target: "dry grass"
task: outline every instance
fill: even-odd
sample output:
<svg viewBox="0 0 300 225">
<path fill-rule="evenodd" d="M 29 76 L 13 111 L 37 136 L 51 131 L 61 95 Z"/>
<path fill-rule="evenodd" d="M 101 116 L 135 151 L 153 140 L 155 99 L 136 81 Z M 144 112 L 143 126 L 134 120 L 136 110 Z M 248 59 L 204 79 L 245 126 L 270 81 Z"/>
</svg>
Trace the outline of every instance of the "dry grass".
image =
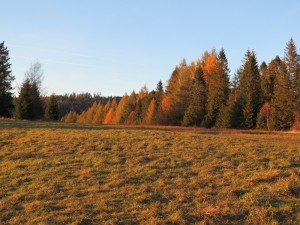
<svg viewBox="0 0 300 225">
<path fill-rule="evenodd" d="M 295 134 L 251 134 L 228 132 L 207 133 L 207 131 L 163 128 L 119 127 L 105 127 L 52 123 L 38 123 L 7 121 L 0 121 L 0 224 L 300 224 L 300 136 Z"/>
</svg>

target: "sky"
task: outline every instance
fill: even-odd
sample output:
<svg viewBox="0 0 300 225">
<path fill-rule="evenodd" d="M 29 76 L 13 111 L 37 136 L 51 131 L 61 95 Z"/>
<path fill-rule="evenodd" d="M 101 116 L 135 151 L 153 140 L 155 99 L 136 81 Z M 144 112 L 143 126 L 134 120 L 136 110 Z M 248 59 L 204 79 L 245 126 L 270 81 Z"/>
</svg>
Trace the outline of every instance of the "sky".
<svg viewBox="0 0 300 225">
<path fill-rule="evenodd" d="M 299 50 L 300 44 L 300 1 L 294 0 L 277 1 L 266 0 L 262 1 L 256 0 L 249 1 L 219 0 L 208 1 L 196 0 L 98 0 L 51 0 L 46 1 L 36 0 L 0 0 L 1 14 L 0 42 L 4 41 L 9 51 L 12 72 L 16 79 L 13 84 L 16 96 L 24 78 L 24 74 L 36 60 L 41 63 L 44 73 L 44 86 L 48 95 L 54 93 L 58 94 L 87 92 L 94 93 L 99 93 L 103 96 L 121 96 L 126 92 L 139 91 L 144 84 L 151 90 L 155 89 L 157 83 L 160 79 L 165 84 L 176 65 L 185 57 L 188 63 L 201 57 L 204 51 L 214 48 L 218 51 L 224 47 L 232 74 L 241 66 L 245 53 L 248 49 L 255 50 L 259 64 L 263 61 L 270 62 L 276 55 L 283 56 L 286 44 L 292 36 Z"/>
</svg>

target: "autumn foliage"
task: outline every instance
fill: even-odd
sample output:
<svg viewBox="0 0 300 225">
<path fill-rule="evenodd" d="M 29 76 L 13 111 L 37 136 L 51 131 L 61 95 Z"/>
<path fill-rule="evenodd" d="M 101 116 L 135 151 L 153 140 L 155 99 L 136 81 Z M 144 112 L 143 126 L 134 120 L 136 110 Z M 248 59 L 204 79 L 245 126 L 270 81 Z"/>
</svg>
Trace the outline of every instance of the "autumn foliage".
<svg viewBox="0 0 300 225">
<path fill-rule="evenodd" d="M 241 66 L 230 80 L 230 72 L 224 48 L 218 52 L 214 49 L 209 52 L 205 51 L 202 57 L 188 64 L 184 58 L 174 69 L 164 88 L 161 80 L 154 91 L 149 91 L 145 84 L 138 93 L 132 92 L 129 96 L 125 94 L 119 102 L 116 98 L 103 104 L 96 102 L 89 108 L 78 115 L 72 111 L 64 117 L 61 121 L 70 122 L 103 124 L 152 125 L 202 126 L 206 127 L 251 129 L 255 128 L 266 129 L 287 130 L 293 128 L 299 128 L 300 108 L 300 59 L 292 38 L 286 48 L 284 58 L 275 57 L 269 64 L 263 62 L 259 68 L 255 52 L 248 50 Z"/>
</svg>

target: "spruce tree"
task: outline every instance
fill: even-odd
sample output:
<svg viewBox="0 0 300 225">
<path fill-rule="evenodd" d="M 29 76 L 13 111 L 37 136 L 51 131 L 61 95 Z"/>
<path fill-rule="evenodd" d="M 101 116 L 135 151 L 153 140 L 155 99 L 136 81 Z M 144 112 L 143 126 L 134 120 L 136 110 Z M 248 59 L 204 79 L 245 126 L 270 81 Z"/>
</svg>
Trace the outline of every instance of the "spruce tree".
<svg viewBox="0 0 300 225">
<path fill-rule="evenodd" d="M 29 119 L 34 119 L 34 109 L 33 111 L 34 106 L 32 96 L 32 92 L 31 94 L 32 88 L 30 82 L 27 78 L 22 84 L 20 91 L 19 96 L 16 101 L 16 105 L 14 115 L 15 118 L 20 119 L 26 119 L 31 120 Z"/>
<path fill-rule="evenodd" d="M 40 90 L 37 83 L 35 82 L 30 82 L 31 88 L 32 102 L 33 118 L 34 119 L 39 119 L 43 118 L 44 114 L 44 109 L 42 100 L 40 94 Z"/>
<path fill-rule="evenodd" d="M 261 95 L 260 76 L 255 53 L 248 50 L 246 53 L 245 60 L 241 70 L 240 81 L 240 97 L 244 99 L 243 114 L 244 119 L 243 123 L 243 127 L 247 129 L 251 129 L 255 127 L 258 113 L 260 109 L 261 105 Z"/>
<path fill-rule="evenodd" d="M 271 113 L 272 111 L 270 126 L 272 129 L 281 130 L 287 130 L 291 129 L 293 125 L 295 120 L 294 115 L 294 109 L 293 92 L 291 79 L 287 69 L 286 62 L 282 61 L 276 75 L 275 81 L 274 96 L 271 102 Z"/>
<path fill-rule="evenodd" d="M 293 100 L 293 107 L 294 119 L 295 125 L 294 123 L 295 128 L 299 129 L 299 124 L 300 104 L 300 58 L 297 52 L 297 50 L 294 42 L 292 38 L 291 38 L 286 47 L 284 60 L 286 64 L 287 67 L 287 71 L 291 85 L 291 97 Z"/>
<path fill-rule="evenodd" d="M 58 103 L 55 95 L 53 94 L 52 94 L 49 99 L 47 103 L 47 105 L 45 111 L 45 118 L 49 120 L 58 120 L 59 118 L 59 112 Z"/>
<path fill-rule="evenodd" d="M 194 76 L 192 89 L 190 94 L 189 101 L 189 105 L 187 109 L 185 110 L 183 119 L 182 124 L 184 126 L 192 126 L 194 125 L 199 126 L 201 125 L 205 115 L 206 111 L 206 100 L 207 102 L 206 95 L 206 86 L 203 71 L 200 66 L 196 71 Z"/>
<path fill-rule="evenodd" d="M 0 117 L 10 117 L 12 114 L 13 109 L 14 105 L 13 104 L 12 89 L 13 89 L 11 85 L 15 78 L 12 74 L 11 69 L 10 70 L 11 65 L 9 62 L 10 58 L 9 57 L 9 52 L 5 46 L 3 41 L 1 44 L 0 42 Z"/>
<path fill-rule="evenodd" d="M 221 49 L 217 58 L 217 67 L 215 71 L 211 71 L 209 82 L 208 91 L 207 111 L 206 120 L 206 126 L 209 127 L 213 127 L 215 124 L 218 117 L 220 113 L 221 108 L 225 107 L 227 103 L 229 94 L 229 73 L 230 71 L 228 67 L 228 63 L 224 49 Z"/>
</svg>

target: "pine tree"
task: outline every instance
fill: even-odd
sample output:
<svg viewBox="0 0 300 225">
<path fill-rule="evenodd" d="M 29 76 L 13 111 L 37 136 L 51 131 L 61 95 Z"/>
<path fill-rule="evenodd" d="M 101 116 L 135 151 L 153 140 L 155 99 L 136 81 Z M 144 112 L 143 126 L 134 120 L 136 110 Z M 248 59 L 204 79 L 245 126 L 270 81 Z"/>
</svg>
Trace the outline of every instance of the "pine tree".
<svg viewBox="0 0 300 225">
<path fill-rule="evenodd" d="M 47 105 L 45 111 L 45 118 L 49 120 L 58 120 L 59 118 L 59 110 L 57 100 L 55 95 L 53 94 L 52 94 L 49 99 L 47 103 Z"/>
<path fill-rule="evenodd" d="M 12 74 L 11 69 L 10 70 L 11 65 L 9 62 L 10 58 L 9 57 L 9 52 L 5 46 L 3 41 L 1 44 L 0 42 L 0 117 L 10 117 L 12 114 L 14 106 L 13 104 L 12 89 L 13 89 L 11 85 L 15 78 Z"/>
<path fill-rule="evenodd" d="M 195 125 L 197 126 L 201 125 L 202 122 L 204 118 L 206 111 L 205 112 L 206 106 L 206 88 L 203 71 L 200 66 L 196 71 L 194 76 L 193 83 L 194 83 L 189 98 L 190 100 L 188 108 L 185 110 L 182 125 L 185 126 L 191 126 Z"/>
</svg>

